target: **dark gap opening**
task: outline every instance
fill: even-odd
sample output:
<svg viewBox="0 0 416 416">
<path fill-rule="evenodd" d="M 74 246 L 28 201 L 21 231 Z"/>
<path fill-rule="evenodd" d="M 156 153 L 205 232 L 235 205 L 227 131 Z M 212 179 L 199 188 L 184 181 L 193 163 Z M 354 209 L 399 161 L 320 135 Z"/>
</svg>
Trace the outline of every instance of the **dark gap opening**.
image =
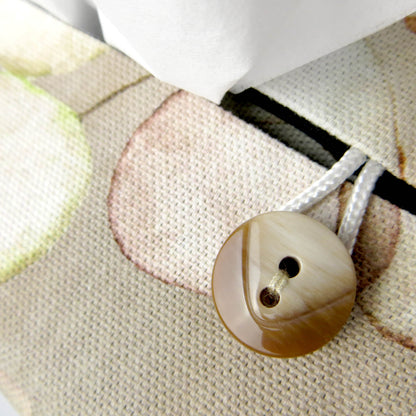
<svg viewBox="0 0 416 416">
<path fill-rule="evenodd" d="M 254 89 L 249 89 L 239 94 L 227 93 L 222 102 L 221 106 L 243 120 L 253 125 L 279 141 L 296 150 L 325 167 L 330 168 L 335 161 L 339 160 L 350 147 L 336 137 L 297 114 L 295 112 Z M 385 171 L 376 184 L 374 194 L 411 213 L 416 215 L 416 189 L 404 181 Z M 296 140 L 296 132 L 291 131 L 294 141 L 285 141 L 284 128 L 294 128 L 305 135 Z M 308 137 L 315 142 L 315 148 L 313 143 L 308 141 Z M 354 177 L 349 179 L 353 181 Z"/>
</svg>

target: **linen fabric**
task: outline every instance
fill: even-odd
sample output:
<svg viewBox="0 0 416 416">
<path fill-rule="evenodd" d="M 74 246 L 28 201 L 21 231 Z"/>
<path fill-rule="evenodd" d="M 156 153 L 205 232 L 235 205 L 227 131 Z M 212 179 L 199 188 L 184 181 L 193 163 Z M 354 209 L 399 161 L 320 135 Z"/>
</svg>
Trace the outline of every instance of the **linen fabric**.
<svg viewBox="0 0 416 416">
<path fill-rule="evenodd" d="M 383 165 L 394 175 L 403 179 L 412 185 L 416 186 L 416 161 L 414 144 L 416 125 L 416 75 L 414 69 L 416 58 L 416 16 L 409 17 L 375 34 L 260 86 L 258 90 L 272 98 L 346 143 L 355 146 Z"/>
<path fill-rule="evenodd" d="M 319 351 L 297 359 L 277 360 L 250 352 L 233 339 L 219 321 L 210 294 L 210 271 L 217 251 L 228 234 L 243 221 L 255 215 L 278 207 L 322 175 L 326 168 L 287 145 L 303 140 L 303 148 L 313 147 L 311 139 L 271 115 L 256 114 L 256 118 L 276 126 L 285 142 L 278 140 L 213 103 L 160 81 L 127 57 L 54 20 L 26 3 L 2 0 L 1 8 L 26 14 L 34 24 L 11 25 L 20 37 L 13 37 L 15 46 L 27 39 L 42 39 L 46 53 L 22 59 L 0 50 L 0 63 L 7 80 L 0 84 L 0 96 L 6 87 L 13 91 L 4 105 L 21 109 L 13 117 L 24 121 L 38 115 L 37 123 L 49 125 L 51 135 L 62 130 L 57 113 L 42 113 L 38 107 L 16 106 L 23 94 L 41 94 L 48 103 L 57 101 L 75 114 L 90 152 L 91 170 L 86 191 L 76 196 L 76 208 L 68 211 L 69 222 L 48 240 L 48 249 L 24 261 L 21 270 L 0 283 L 0 389 L 21 415 L 118 414 L 184 415 L 231 414 L 263 415 L 268 412 L 298 415 L 411 414 L 416 405 L 416 380 L 415 251 L 416 216 L 379 197 L 372 196 L 353 255 L 358 277 L 358 297 L 351 318 L 336 338 Z M 333 229 L 338 226 L 352 185 L 346 183 L 307 213 Z M 70 151 L 57 151 L 64 160 L 85 151 L 67 129 Z M 18 140 L 7 161 L 11 177 L 16 174 L 12 167 L 23 164 Z M 30 130 L 23 128 L 21 133 L 35 144 L 46 140 L 36 123 Z M 61 70 L 31 71 L 50 62 L 50 55 L 69 63 Z M 29 171 L 22 169 L 18 175 L 22 183 L 29 177 L 42 178 L 43 164 Z M 57 39 L 59 33 L 70 33 L 65 48 Z M 30 236 L 16 236 L 22 246 L 33 242 Z M 11 195 L 18 201 L 23 188 L 18 184 Z M 4 133 L 14 120 L 4 120 L 0 132 Z M 7 223 L 0 231 L 2 238 L 12 230 Z M 43 213 L 42 221 L 54 224 L 48 212 Z M 44 191 L 38 198 L 47 202 L 50 192 Z M 30 218 L 36 206 L 27 206 L 26 215 Z M 317 159 L 330 160 L 323 149 Z M 68 169 L 66 175 L 80 175 L 76 169 Z"/>
</svg>

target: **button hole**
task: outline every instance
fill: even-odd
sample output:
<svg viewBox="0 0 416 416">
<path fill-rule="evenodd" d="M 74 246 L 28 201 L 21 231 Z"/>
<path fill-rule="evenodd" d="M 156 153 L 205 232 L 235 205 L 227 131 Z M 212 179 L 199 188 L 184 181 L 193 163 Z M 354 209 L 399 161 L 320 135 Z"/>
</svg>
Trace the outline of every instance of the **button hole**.
<svg viewBox="0 0 416 416">
<path fill-rule="evenodd" d="M 280 299 L 280 297 L 279 293 L 275 290 L 269 287 L 266 287 L 261 291 L 260 296 L 260 300 L 263 305 L 268 308 L 271 308 L 275 306 L 279 303 Z"/>
<path fill-rule="evenodd" d="M 300 265 L 298 261 L 294 258 L 289 256 L 282 259 L 279 265 L 279 269 L 286 272 L 288 274 L 289 278 L 292 278 L 298 275 L 300 271 Z"/>
</svg>

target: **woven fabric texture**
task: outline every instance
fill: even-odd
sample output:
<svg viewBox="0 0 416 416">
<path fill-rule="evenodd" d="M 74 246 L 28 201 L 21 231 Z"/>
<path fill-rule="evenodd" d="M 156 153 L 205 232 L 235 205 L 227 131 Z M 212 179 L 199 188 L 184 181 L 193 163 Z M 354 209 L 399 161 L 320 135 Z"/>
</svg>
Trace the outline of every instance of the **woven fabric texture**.
<svg viewBox="0 0 416 416">
<path fill-rule="evenodd" d="M 1 27 L 0 48 L 0 65 L 18 75 L 33 77 L 51 74 L 60 74 L 69 72 L 88 60 L 93 59 L 109 49 L 106 45 L 95 40 L 63 24 L 35 7 L 29 7 L 21 0 L 0 0 Z"/>
<path fill-rule="evenodd" d="M 335 136 L 344 142 L 357 147 L 380 163 L 393 174 L 416 186 L 416 153 L 414 145 L 416 125 L 416 75 L 414 68 L 416 61 L 416 16 L 409 16 L 404 20 L 362 40 L 262 85 L 258 89 Z"/>
<path fill-rule="evenodd" d="M 93 58 L 88 51 L 68 71 L 40 74 L 27 72 L 24 82 L 9 65 L 0 83 L 1 111 L 8 106 L 21 109 L 2 121 L 1 133 L 18 121 L 36 119 L 26 151 L 45 141 L 44 124 L 58 141 L 61 124 L 39 105 L 20 105 L 16 95 L 3 93 L 13 84 L 18 91 L 23 82 L 47 101 L 70 108 L 82 128 L 81 138 L 88 144 L 87 187 L 77 198 L 69 219 L 49 241 L 47 249 L 0 284 L 0 388 L 21 415 L 199 415 L 220 414 L 263 415 L 269 412 L 296 415 L 409 415 L 416 409 L 416 345 L 415 286 L 416 217 L 373 195 L 353 255 L 359 281 L 357 303 L 348 322 L 335 339 L 312 355 L 286 360 L 271 359 L 251 352 L 232 339 L 217 317 L 210 294 L 210 270 L 217 251 L 230 231 L 253 215 L 273 209 L 286 202 L 324 173 L 326 169 L 214 104 L 156 80 L 120 53 L 107 48 Z M 352 186 L 346 183 L 307 213 L 335 230 L 345 208 Z M 28 177 L 45 184 L 44 164 L 34 165 L 31 170 L 21 169 L 12 197 L 19 201 Z M 74 133 L 66 130 L 70 148 L 56 152 L 70 166 L 82 154 Z M 25 164 L 18 141 L 9 147 L 7 167 L 12 172 L 17 162 Z M 83 50 L 81 45 L 91 40 L 55 21 L 57 27 L 73 32 L 74 49 Z M 49 19 L 25 3 L 14 2 L 34 19 Z M 47 54 L 64 54 L 58 43 L 50 41 Z M 79 169 L 66 169 L 63 181 L 79 177 Z M 2 238 L 10 232 L 10 222 L 0 222 Z M 33 24 L 27 36 L 33 36 L 45 26 Z M 45 223 L 51 224 L 50 212 L 42 212 Z M 39 198 L 47 202 L 53 187 Z M 29 217 L 36 205 L 28 206 L 25 212 Z M 281 123 L 281 133 L 293 134 Z M 21 246 L 29 241 L 21 237 Z"/>
<path fill-rule="evenodd" d="M 63 232 L 86 190 L 92 170 L 90 148 L 85 138 L 79 118 L 70 108 L 42 90 L 25 81 L 8 73 L 0 71 L 0 135 L 1 139 L 0 192 L 2 199 L 0 206 L 0 228 L 2 232 L 0 242 L 0 282 L 14 275 L 46 252 L 55 239 Z"/>
</svg>

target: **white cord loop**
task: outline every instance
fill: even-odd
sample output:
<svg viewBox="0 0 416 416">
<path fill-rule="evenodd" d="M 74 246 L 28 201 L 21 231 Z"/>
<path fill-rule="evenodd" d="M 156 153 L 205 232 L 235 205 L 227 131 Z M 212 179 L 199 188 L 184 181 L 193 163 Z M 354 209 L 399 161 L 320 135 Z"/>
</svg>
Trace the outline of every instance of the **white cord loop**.
<svg viewBox="0 0 416 416">
<path fill-rule="evenodd" d="M 338 236 L 343 242 L 351 254 L 358 234 L 358 232 L 370 197 L 378 179 L 384 171 L 383 166 L 376 162 L 371 160 L 369 160 L 365 165 L 356 180 L 341 222 L 338 232 Z"/>
<path fill-rule="evenodd" d="M 345 245 L 350 254 L 354 246 L 363 217 L 376 182 L 385 169 L 379 163 L 369 160 L 365 165 L 359 175 L 355 183 L 339 228 L 338 235 Z M 332 166 L 323 176 L 286 205 L 280 208 L 284 211 L 300 212 L 309 208 L 321 200 L 331 192 L 341 185 L 347 179 L 361 166 L 366 162 L 367 158 L 361 151 L 355 148 L 350 148 L 339 161 Z"/>
<path fill-rule="evenodd" d="M 285 211 L 300 212 L 306 210 L 318 202 L 339 186 L 359 168 L 365 162 L 367 158 L 362 152 L 355 148 L 350 148 L 339 161 L 334 164 L 323 176 L 282 208 L 280 210 Z"/>
</svg>

